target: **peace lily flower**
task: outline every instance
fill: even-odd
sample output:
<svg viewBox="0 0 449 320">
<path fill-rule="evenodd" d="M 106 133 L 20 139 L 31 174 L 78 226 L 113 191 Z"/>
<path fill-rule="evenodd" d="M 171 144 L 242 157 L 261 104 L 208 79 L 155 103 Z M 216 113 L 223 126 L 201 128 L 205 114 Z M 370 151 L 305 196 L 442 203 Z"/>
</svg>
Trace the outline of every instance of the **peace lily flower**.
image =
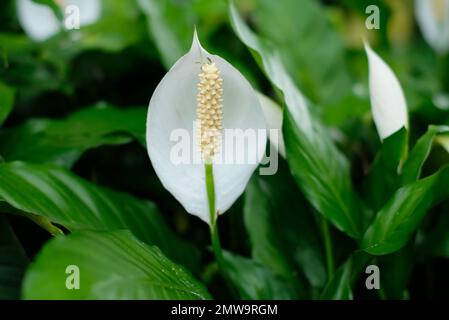
<svg viewBox="0 0 449 320">
<path fill-rule="evenodd" d="M 148 153 L 156 173 L 164 186 L 183 206 L 187 212 L 196 216 L 213 226 L 217 215 L 226 212 L 243 192 L 251 176 L 264 154 L 266 142 L 265 120 L 256 94 L 246 79 L 231 65 L 221 57 L 208 53 L 200 44 L 195 31 L 190 51 L 178 60 L 161 81 L 154 92 L 149 105 L 146 136 Z M 252 131 L 262 132 L 256 144 L 249 142 L 245 150 L 237 150 L 229 148 L 230 138 L 224 132 L 229 130 Z M 172 159 L 179 142 L 175 142 L 178 132 L 187 134 L 193 140 L 191 148 L 193 153 L 192 158 L 199 160 L 177 163 Z M 253 163 L 228 163 L 224 159 L 233 158 L 233 152 L 247 152 L 258 155 Z"/>
<path fill-rule="evenodd" d="M 446 54 L 449 50 L 449 0 L 415 0 L 415 10 L 418 23 L 424 38 L 432 48 L 440 54 Z"/>
<path fill-rule="evenodd" d="M 382 141 L 403 127 L 408 128 L 408 116 L 406 102 L 402 88 L 398 80 L 388 65 L 372 50 L 368 44 L 365 44 L 365 50 L 368 56 L 369 70 L 369 82 L 371 105 L 372 114 L 379 135 Z"/>
<path fill-rule="evenodd" d="M 51 37 L 61 31 L 64 26 L 58 19 L 52 9 L 46 5 L 37 3 L 30 0 L 17 0 L 17 10 L 19 22 L 26 34 L 34 41 L 43 41 Z M 101 2 L 98 0 L 53 0 L 58 5 L 59 5 L 63 14 L 71 15 L 75 13 L 69 10 L 66 12 L 67 8 L 72 5 L 76 6 L 79 10 L 79 23 L 81 27 L 96 22 L 100 16 L 101 6 Z"/>
</svg>

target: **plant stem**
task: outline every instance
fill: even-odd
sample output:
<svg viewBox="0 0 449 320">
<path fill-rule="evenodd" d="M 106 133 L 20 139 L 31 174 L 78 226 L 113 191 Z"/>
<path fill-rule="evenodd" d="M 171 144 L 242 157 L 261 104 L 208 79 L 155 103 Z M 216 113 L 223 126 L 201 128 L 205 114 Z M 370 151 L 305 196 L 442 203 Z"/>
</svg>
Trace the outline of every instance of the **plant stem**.
<svg viewBox="0 0 449 320">
<path fill-rule="evenodd" d="M 210 221 L 210 226 L 211 240 L 214 254 L 221 273 L 229 288 L 231 294 L 235 297 L 235 292 L 234 288 L 231 284 L 230 278 L 226 266 L 225 261 L 222 250 L 217 225 L 217 212 L 215 206 L 215 190 L 213 174 L 213 165 L 209 163 L 205 163 L 205 173 L 206 187 L 209 207 Z"/>
<path fill-rule="evenodd" d="M 329 227 L 329 225 L 326 219 L 327 218 L 322 217 L 322 230 L 324 241 L 325 248 L 326 262 L 327 269 L 328 281 L 332 279 L 334 275 L 334 264 L 333 253 L 332 242 Z"/>
</svg>

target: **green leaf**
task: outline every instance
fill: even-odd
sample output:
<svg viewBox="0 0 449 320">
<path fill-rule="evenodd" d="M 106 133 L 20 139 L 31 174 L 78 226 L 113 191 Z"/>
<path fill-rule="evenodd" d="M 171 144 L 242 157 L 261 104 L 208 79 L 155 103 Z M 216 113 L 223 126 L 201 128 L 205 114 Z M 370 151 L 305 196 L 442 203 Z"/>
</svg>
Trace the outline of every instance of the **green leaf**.
<svg viewBox="0 0 449 320">
<path fill-rule="evenodd" d="M 114 232 L 78 232 L 65 237 L 58 237 L 49 242 L 39 254 L 36 260 L 27 271 L 24 282 L 24 299 L 156 299 L 210 299 L 209 295 L 205 288 L 190 275 L 186 270 L 167 259 L 157 247 L 151 247 L 139 241 L 126 231 Z M 66 286 L 66 281 L 69 276 L 66 272 L 68 266 L 77 266 L 79 271 L 79 290 L 69 290 Z"/>
<path fill-rule="evenodd" d="M 224 257 L 228 267 L 227 269 L 230 277 L 239 292 L 241 298 L 247 300 L 275 300 L 298 299 L 299 297 L 293 284 L 285 279 L 275 274 L 260 264 L 252 260 L 235 255 L 229 252 L 224 252 Z"/>
<path fill-rule="evenodd" d="M 188 51 L 192 42 L 193 33 L 195 25 L 202 39 L 206 38 L 216 29 L 220 27 L 226 18 L 226 6 L 225 1 L 193 0 L 185 0 L 183 1 L 171 0 L 160 1 L 156 0 L 137 0 L 142 12 L 147 16 L 148 32 L 153 39 L 156 46 L 160 54 L 162 62 L 167 69 L 171 68 L 176 61 Z"/>
<path fill-rule="evenodd" d="M 256 28 L 264 38 L 268 39 L 276 48 L 279 52 L 286 68 L 295 81 L 312 100 L 326 105 L 330 103 L 334 104 L 341 99 L 350 91 L 351 84 L 345 58 L 343 42 L 339 35 L 331 24 L 325 8 L 316 0 L 257 0 L 253 14 Z"/>
<path fill-rule="evenodd" d="M 244 216 L 245 226 L 251 241 L 253 259 L 268 267 L 274 272 L 293 282 L 299 282 L 303 281 L 297 274 L 301 269 L 312 286 L 317 287 L 323 287 L 326 279 L 326 274 L 324 258 L 322 254 L 322 244 L 319 238 L 319 231 L 314 220 L 313 212 L 302 195 L 289 173 L 285 162 L 281 161 L 277 173 L 271 176 L 264 176 L 254 175 L 245 191 Z"/>
<path fill-rule="evenodd" d="M 403 166 L 402 174 L 401 179 L 403 184 L 409 183 L 415 181 L 420 177 L 421 171 L 423 165 L 430 153 L 433 142 L 438 134 L 449 133 L 449 126 L 438 126 L 430 125 L 428 130 L 417 142 Z"/>
<path fill-rule="evenodd" d="M 406 289 L 414 266 L 415 256 L 413 248 L 413 239 L 408 244 L 401 249 L 391 254 L 379 257 L 379 267 L 381 271 L 380 285 L 384 292 L 387 299 L 405 299 L 407 295 Z"/>
<path fill-rule="evenodd" d="M 148 17 L 148 28 L 150 33 L 153 37 L 156 45 L 161 55 L 162 60 L 166 68 L 170 68 L 180 57 L 186 53 L 192 38 L 195 21 L 195 16 L 193 13 L 191 4 L 170 0 L 165 1 L 149 0 L 137 0 L 144 14 Z"/>
<path fill-rule="evenodd" d="M 448 208 L 447 204 L 441 208 L 439 215 L 435 220 L 433 227 L 426 230 L 424 234 L 419 234 L 422 236 L 417 250 L 420 256 L 426 258 L 430 257 L 434 257 L 449 258 L 449 216 L 447 213 Z"/>
<path fill-rule="evenodd" d="M 110 231 L 122 229 L 128 229 L 139 239 L 149 244 L 158 246 L 168 257 L 193 269 L 197 265 L 199 257 L 197 250 L 190 245 L 180 240 L 167 226 L 153 203 L 136 198 L 126 193 L 116 192 L 90 183 L 61 168 L 45 165 L 37 165 L 14 162 L 0 164 L 0 198 L 27 215 L 31 214 L 45 217 L 52 222 L 62 225 L 71 231 L 80 230 Z"/>
<path fill-rule="evenodd" d="M 402 128 L 385 139 L 370 171 L 364 182 L 364 187 L 365 199 L 370 205 L 370 207 L 376 211 L 380 210 L 385 204 L 391 196 L 400 186 L 400 180 L 399 175 L 404 157 L 406 156 L 408 148 L 408 132 L 406 128 Z"/>
<path fill-rule="evenodd" d="M 357 238 L 361 235 L 362 225 L 362 211 L 359 207 L 359 202 L 352 187 L 350 179 L 349 164 L 347 160 L 338 150 L 331 139 L 328 131 L 314 114 L 310 112 L 307 102 L 301 93 L 295 86 L 282 63 L 278 52 L 273 49 L 254 34 L 241 19 L 232 1 L 230 7 L 231 22 L 236 33 L 239 37 L 250 49 L 255 56 L 255 58 L 275 87 L 281 91 L 286 105 L 284 113 L 284 137 L 286 145 L 287 159 L 293 174 L 300 187 L 311 204 L 317 210 L 333 223 L 336 227 L 353 237 Z"/>
<path fill-rule="evenodd" d="M 1 70 L 8 67 L 8 56 L 24 55 L 30 52 L 36 48 L 36 44 L 28 39 L 25 35 L 9 32 L 0 32 L 0 51 L 1 65 L 0 63 Z"/>
<path fill-rule="evenodd" d="M 5 84 L 1 82 L 0 83 L 0 127 L 4 121 L 8 116 L 14 106 L 15 90 L 14 88 L 10 87 Z"/>
<path fill-rule="evenodd" d="M 32 119 L 21 125 L 0 132 L 0 152 L 7 161 L 20 160 L 35 163 L 51 163 L 70 168 L 74 163 L 86 150 L 107 144 L 121 144 L 130 142 L 133 138 L 139 141 L 143 146 L 145 142 L 145 126 L 146 108 L 135 108 L 123 109 L 103 104 L 99 104 L 92 107 L 82 109 L 73 113 L 64 119 Z"/>
<path fill-rule="evenodd" d="M 6 219 L 3 215 L 0 215 L 0 300 L 5 299 L 19 299 L 20 295 L 22 279 L 28 262 L 26 255 L 22 247 L 8 223 Z"/>
<path fill-rule="evenodd" d="M 371 258 L 370 256 L 362 251 L 357 251 L 353 253 L 343 265 L 339 267 L 333 278 L 329 282 L 323 291 L 320 298 L 326 300 L 353 300 L 352 286 L 359 276 L 362 271 L 366 268 L 367 264 Z"/>
<path fill-rule="evenodd" d="M 430 208 L 449 195 L 449 167 L 445 167 L 434 174 L 426 178 L 408 184 L 397 190 L 387 203 L 377 214 L 374 221 L 369 227 L 364 236 L 361 243 L 361 248 L 370 254 L 381 255 L 391 253 L 403 247 L 417 228 Z"/>
</svg>

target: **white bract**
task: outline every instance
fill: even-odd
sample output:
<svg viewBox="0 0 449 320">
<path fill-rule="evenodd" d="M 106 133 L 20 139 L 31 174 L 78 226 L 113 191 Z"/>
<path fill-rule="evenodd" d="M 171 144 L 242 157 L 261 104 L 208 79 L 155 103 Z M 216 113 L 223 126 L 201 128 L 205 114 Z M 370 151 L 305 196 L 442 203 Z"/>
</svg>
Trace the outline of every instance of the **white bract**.
<svg viewBox="0 0 449 320">
<path fill-rule="evenodd" d="M 165 188 L 181 203 L 188 213 L 196 216 L 210 224 L 210 216 L 205 177 L 205 163 L 212 164 L 215 189 L 215 207 L 218 214 L 225 213 L 243 192 L 251 176 L 263 156 L 266 145 L 266 131 L 264 117 L 256 94 L 246 79 L 231 65 L 220 57 L 209 53 L 202 48 L 195 32 L 190 51 L 179 59 L 163 78 L 153 93 L 149 106 L 146 135 L 148 152 L 152 165 Z M 200 158 L 200 162 L 174 163 L 172 157 L 173 149 L 180 141 L 173 141 L 173 133 L 181 130 L 192 137 L 192 157 Z M 248 143 L 243 151 L 225 147 L 230 142 L 227 134 L 222 133 L 234 130 L 245 132 L 263 132 L 262 138 Z M 218 160 L 236 156 L 231 153 L 241 151 L 258 154 L 255 163 L 230 163 Z M 195 135 L 195 126 L 198 122 L 200 130 Z"/>
<path fill-rule="evenodd" d="M 441 54 L 447 53 L 449 50 L 449 0 L 415 0 L 415 12 L 418 23 L 424 38 L 431 47 L 437 52 Z"/>
<path fill-rule="evenodd" d="M 368 44 L 365 44 L 365 50 L 368 56 L 369 70 L 369 84 L 372 114 L 379 135 L 382 141 L 403 127 L 408 128 L 408 116 L 406 102 L 402 88 L 398 80 L 388 65 L 372 50 Z"/>
<path fill-rule="evenodd" d="M 36 3 L 31 0 L 17 0 L 17 11 L 19 23 L 27 35 L 34 41 L 43 41 L 51 37 L 61 31 L 64 26 L 64 24 L 60 22 L 52 10 L 47 5 Z M 59 5 L 63 14 L 79 14 L 79 23 L 81 27 L 96 22 L 100 16 L 101 8 L 101 2 L 98 0 L 56 0 L 55 3 Z M 76 6 L 77 12 L 66 10 L 70 6 Z"/>
</svg>

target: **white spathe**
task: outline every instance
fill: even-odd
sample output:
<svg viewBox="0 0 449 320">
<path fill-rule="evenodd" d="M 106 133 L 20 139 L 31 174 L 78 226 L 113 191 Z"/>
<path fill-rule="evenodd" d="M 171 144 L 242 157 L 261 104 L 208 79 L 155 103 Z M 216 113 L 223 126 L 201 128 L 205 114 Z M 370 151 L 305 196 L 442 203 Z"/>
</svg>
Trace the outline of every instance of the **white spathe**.
<svg viewBox="0 0 449 320">
<path fill-rule="evenodd" d="M 209 53 L 202 48 L 195 32 L 192 45 L 190 51 L 178 60 L 161 81 L 153 93 L 149 106 L 146 131 L 147 149 L 153 168 L 164 186 L 183 206 L 187 212 L 196 216 L 208 223 L 210 222 L 205 181 L 205 163 L 192 162 L 175 164 L 171 158 L 172 148 L 180 141 L 171 141 L 170 136 L 179 129 L 183 129 L 193 138 L 191 142 L 194 146 L 190 148 L 195 154 L 191 156 L 199 158 L 199 151 L 194 134 L 194 121 L 196 120 L 197 96 L 200 69 L 203 63 L 210 62 L 214 63 L 220 71 L 223 82 L 223 126 L 224 130 L 230 129 L 253 130 L 264 133 L 257 144 L 248 147 L 256 151 L 258 155 L 255 163 L 231 164 L 221 163 L 213 163 L 215 191 L 215 203 L 216 209 L 220 215 L 228 210 L 243 192 L 252 174 L 257 167 L 264 154 L 267 139 L 265 121 L 258 99 L 253 89 L 246 79 L 231 65 L 220 57 Z M 222 148 L 218 156 L 219 159 L 226 159 L 232 151 L 227 148 Z M 221 146 L 227 145 L 227 137 L 223 135 Z"/>
<path fill-rule="evenodd" d="M 437 53 L 444 54 L 449 52 L 449 0 L 415 0 L 415 12 L 418 24 L 425 40 Z"/>
<path fill-rule="evenodd" d="M 63 26 L 49 7 L 43 4 L 36 3 L 31 0 L 17 0 L 17 11 L 19 23 L 29 38 L 35 41 L 44 41 L 62 30 Z M 65 9 L 72 4 L 78 7 L 80 16 L 79 15 L 80 26 L 90 25 L 99 19 L 101 12 L 101 4 L 100 0 L 59 0 L 55 2 L 60 4 L 63 13 L 65 14 Z"/>
<path fill-rule="evenodd" d="M 382 141 L 403 127 L 408 128 L 408 115 L 405 97 L 403 91 L 399 82 L 395 75 L 388 65 L 372 50 L 368 44 L 365 44 L 365 50 L 368 57 L 369 69 L 369 86 L 371 105 L 371 109 L 373 118 L 379 135 Z"/>
</svg>

